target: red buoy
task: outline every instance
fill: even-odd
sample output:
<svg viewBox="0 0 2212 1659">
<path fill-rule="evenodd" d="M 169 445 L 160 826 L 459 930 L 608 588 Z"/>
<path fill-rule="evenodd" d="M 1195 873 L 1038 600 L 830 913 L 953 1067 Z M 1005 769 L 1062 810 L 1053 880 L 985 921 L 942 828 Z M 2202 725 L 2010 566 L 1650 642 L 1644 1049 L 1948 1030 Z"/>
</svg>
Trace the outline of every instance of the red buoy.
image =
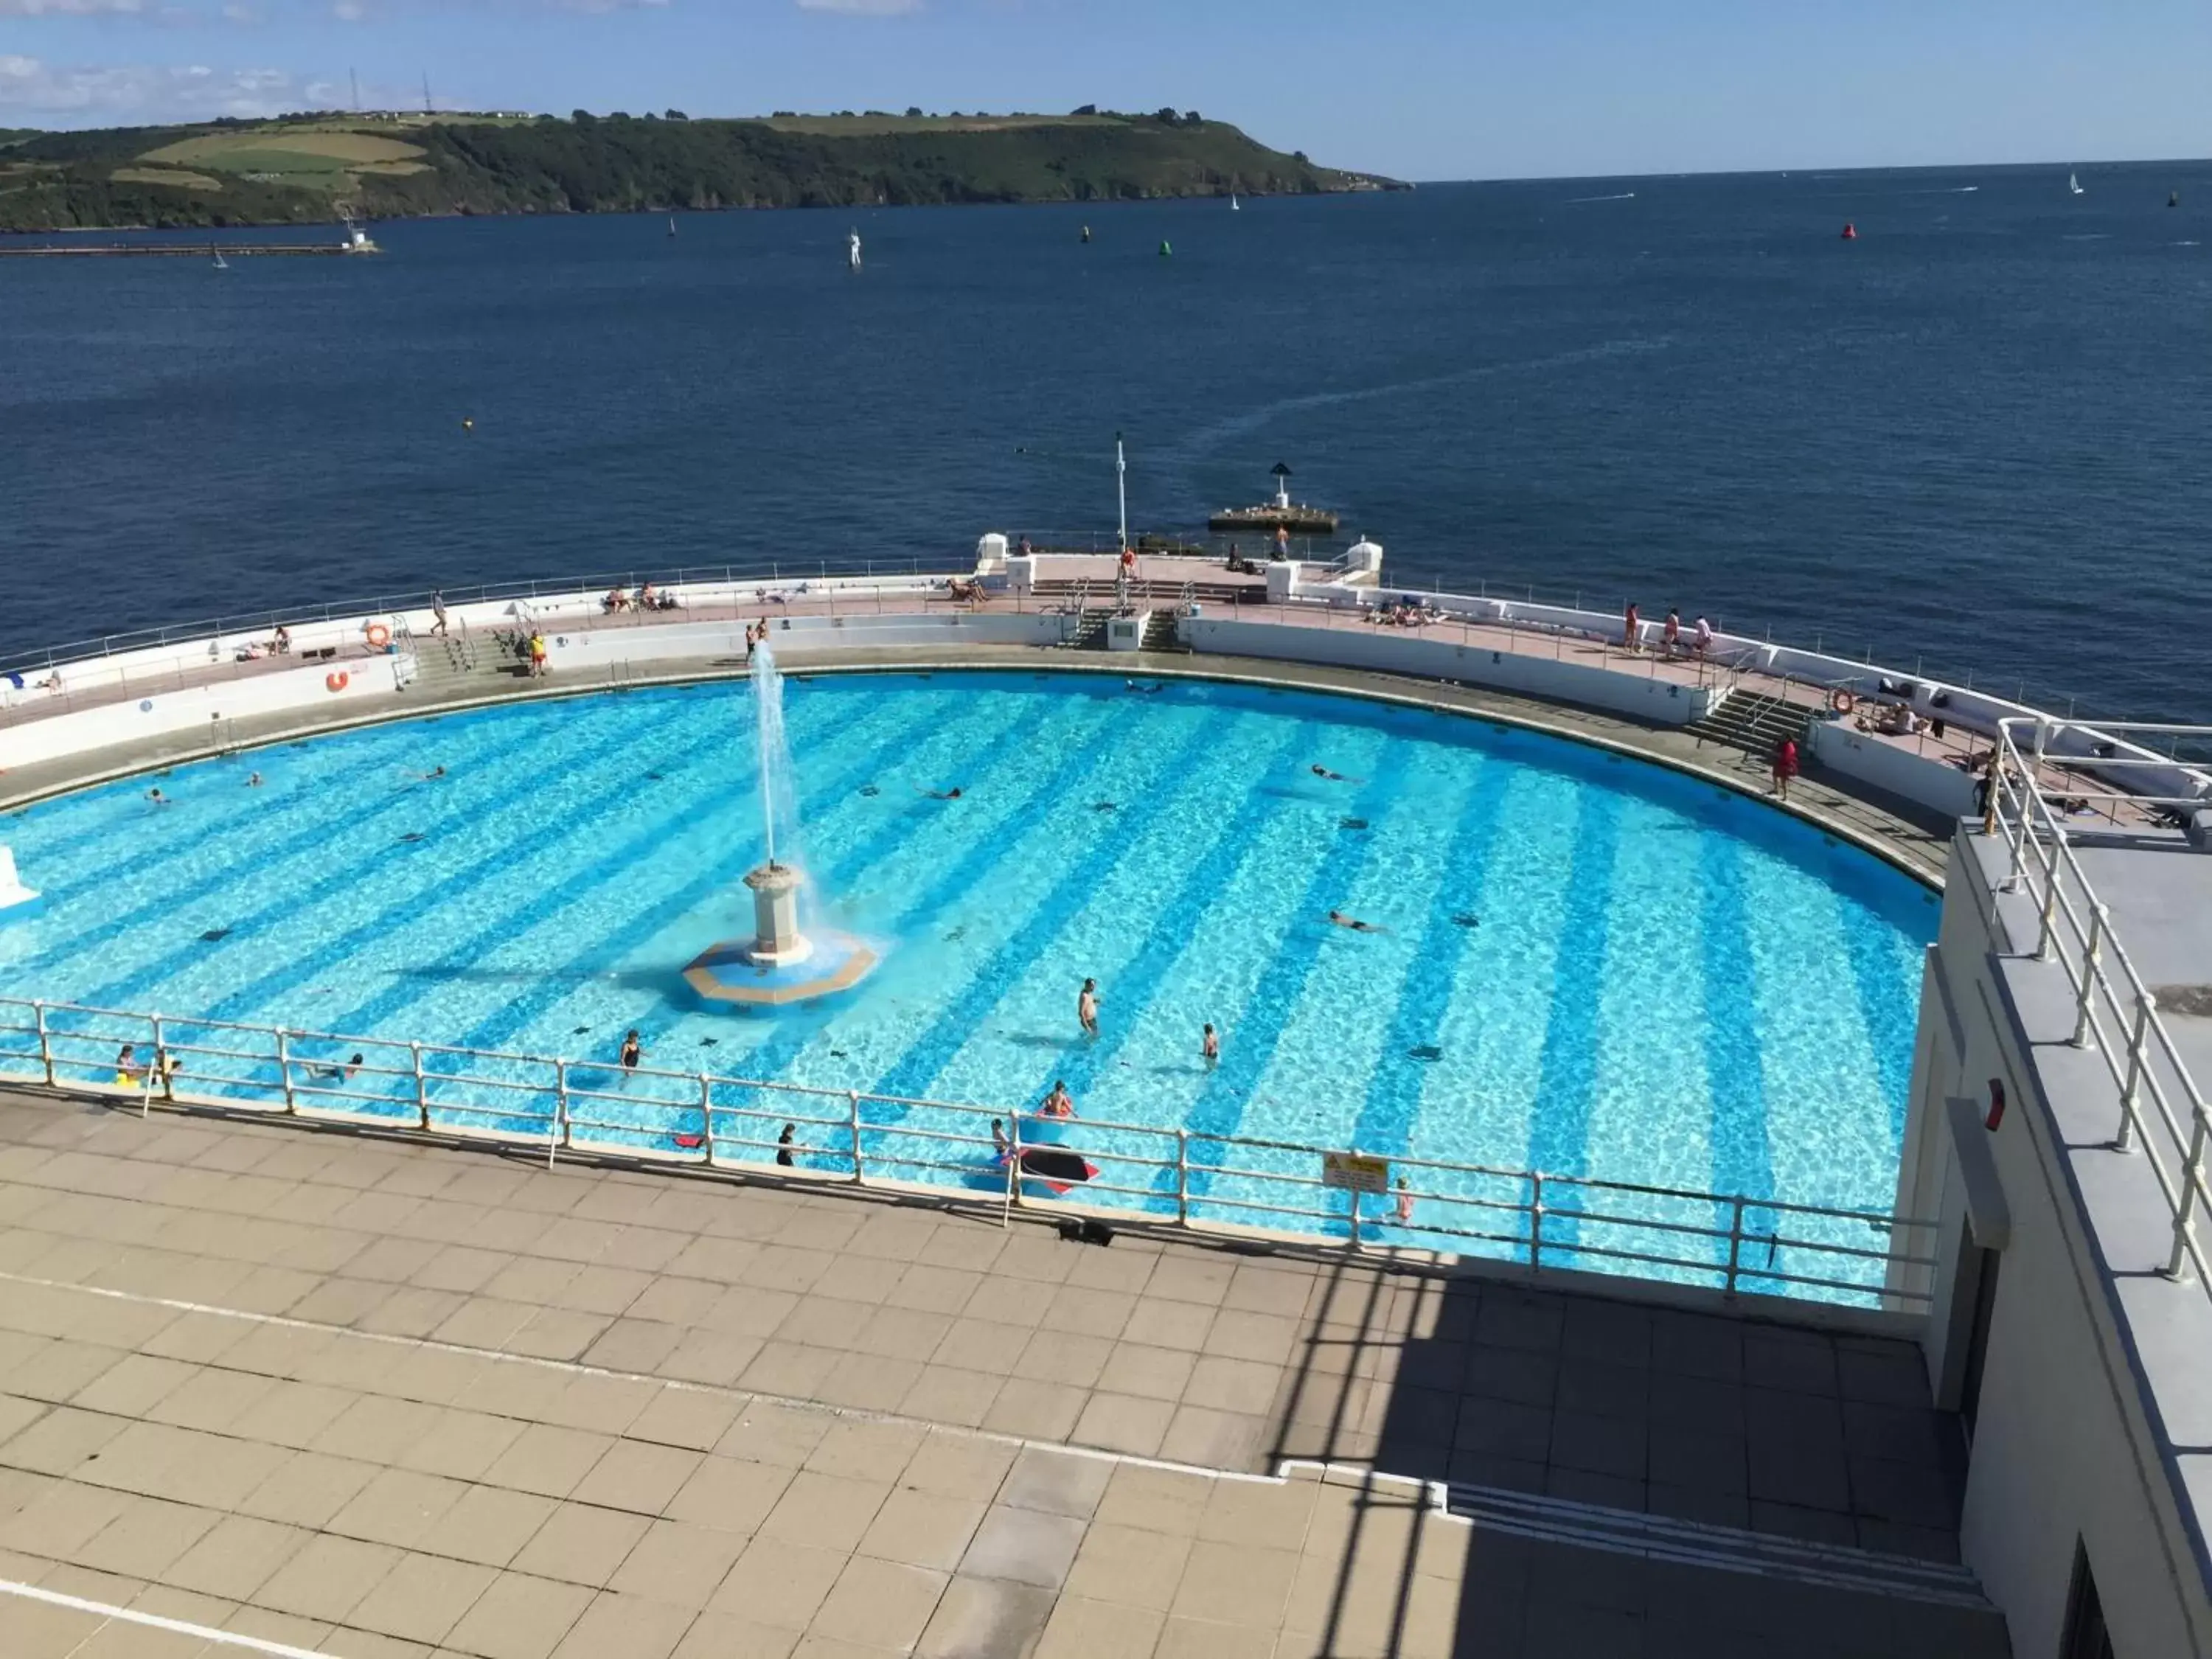
<svg viewBox="0 0 2212 1659">
<path fill-rule="evenodd" d="M 1856 240 L 1857 235 L 1854 223 L 1847 222 L 1841 234 L 1841 240 Z"/>
</svg>

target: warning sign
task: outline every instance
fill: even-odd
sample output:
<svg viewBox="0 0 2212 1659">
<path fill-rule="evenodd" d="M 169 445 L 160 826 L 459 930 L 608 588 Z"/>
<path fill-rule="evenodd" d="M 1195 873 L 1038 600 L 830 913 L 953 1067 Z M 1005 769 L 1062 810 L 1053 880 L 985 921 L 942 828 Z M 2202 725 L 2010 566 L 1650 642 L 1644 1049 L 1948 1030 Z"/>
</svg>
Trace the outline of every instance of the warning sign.
<svg viewBox="0 0 2212 1659">
<path fill-rule="evenodd" d="M 1323 1154 L 1322 1180 L 1324 1186 L 1358 1192 L 1383 1193 L 1389 1190 L 1389 1163 L 1386 1158 L 1357 1154 L 1331 1152 Z"/>
</svg>

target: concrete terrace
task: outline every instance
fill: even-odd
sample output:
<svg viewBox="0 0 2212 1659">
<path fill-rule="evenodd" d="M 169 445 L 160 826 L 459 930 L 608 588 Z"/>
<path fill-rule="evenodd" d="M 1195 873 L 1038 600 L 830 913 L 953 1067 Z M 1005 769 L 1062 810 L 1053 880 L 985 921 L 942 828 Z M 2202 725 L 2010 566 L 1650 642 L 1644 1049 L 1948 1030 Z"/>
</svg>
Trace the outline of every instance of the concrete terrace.
<svg viewBox="0 0 2212 1659">
<path fill-rule="evenodd" d="M 1955 1426 L 1929 1408 L 1917 1355 L 1902 1341 L 1324 1255 L 1310 1259 L 1125 1232 L 1103 1249 L 945 1208 L 775 1182 L 711 1182 L 326 1130 L 172 1115 L 20 1095 L 0 1098 L 0 1650 L 15 1657 L 218 1652 L 217 1632 L 325 1655 L 965 1656 L 2002 1656 L 2002 1625 L 1955 1567 Z M 1365 1480 L 1362 1468 L 1453 1480 L 1451 1516 L 1418 1482 Z M 1300 1457 L 1348 1466 L 1264 1480 Z M 188 1627 L 125 1626 L 118 1609 Z"/>
</svg>

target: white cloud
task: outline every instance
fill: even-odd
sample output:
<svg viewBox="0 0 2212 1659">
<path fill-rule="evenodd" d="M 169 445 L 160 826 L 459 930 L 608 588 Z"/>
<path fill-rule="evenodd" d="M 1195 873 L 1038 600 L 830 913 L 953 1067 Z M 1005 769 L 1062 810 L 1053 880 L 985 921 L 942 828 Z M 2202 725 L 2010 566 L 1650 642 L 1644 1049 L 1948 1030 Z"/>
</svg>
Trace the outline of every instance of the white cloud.
<svg viewBox="0 0 2212 1659">
<path fill-rule="evenodd" d="M 806 10 L 852 15 L 887 16 L 907 14 L 921 9 L 921 0 L 797 0 L 799 8 Z"/>
<path fill-rule="evenodd" d="M 82 125 L 120 125 L 213 118 L 221 116 L 260 118 L 313 105 L 311 88 L 289 71 L 262 68 L 219 70 L 208 66 L 56 66 L 27 56 L 0 54 L 0 114 L 72 118 Z"/>
<path fill-rule="evenodd" d="M 140 15 L 146 10 L 143 0 L 0 0 L 0 16 L 28 17 L 70 15 Z"/>
<path fill-rule="evenodd" d="M 236 23 L 257 23 L 263 20 L 261 12 L 253 6 L 232 0 L 232 3 L 225 3 L 221 9 L 221 15 L 227 21 Z"/>
</svg>

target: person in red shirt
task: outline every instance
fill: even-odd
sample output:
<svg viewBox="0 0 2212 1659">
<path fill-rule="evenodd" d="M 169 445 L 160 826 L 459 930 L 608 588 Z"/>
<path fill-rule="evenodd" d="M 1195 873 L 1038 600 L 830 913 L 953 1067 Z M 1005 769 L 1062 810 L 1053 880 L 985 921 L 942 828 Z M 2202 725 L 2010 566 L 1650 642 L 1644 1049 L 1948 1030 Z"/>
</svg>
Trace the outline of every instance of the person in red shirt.
<svg viewBox="0 0 2212 1659">
<path fill-rule="evenodd" d="M 1799 754 L 1797 743 L 1794 738 L 1784 737 L 1778 746 L 1772 763 L 1774 786 L 1773 793 L 1783 801 L 1788 801 L 1790 782 L 1799 773 Z"/>
</svg>

